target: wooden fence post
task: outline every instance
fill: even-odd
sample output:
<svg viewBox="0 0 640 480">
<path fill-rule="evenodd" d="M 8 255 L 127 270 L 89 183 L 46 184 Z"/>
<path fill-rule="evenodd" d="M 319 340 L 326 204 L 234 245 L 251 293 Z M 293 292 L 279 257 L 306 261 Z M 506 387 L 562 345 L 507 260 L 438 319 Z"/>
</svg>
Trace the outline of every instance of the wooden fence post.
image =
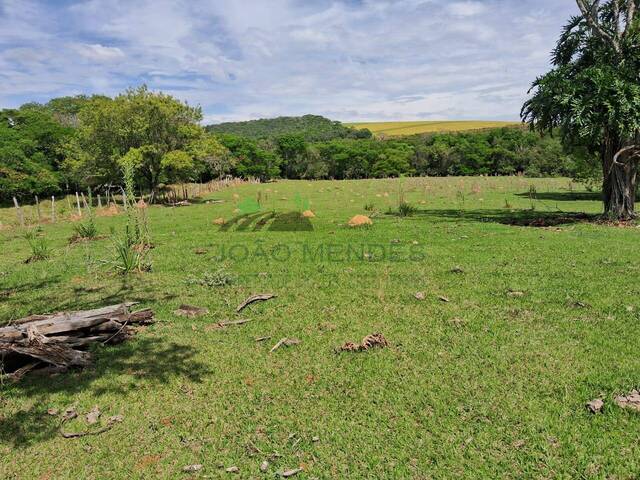
<svg viewBox="0 0 640 480">
<path fill-rule="evenodd" d="M 38 223 L 40 224 L 42 221 L 41 212 L 39 203 L 39 199 L 37 195 L 35 195 L 36 211 L 37 211 Z"/>
<path fill-rule="evenodd" d="M 99 193 L 97 198 L 98 202 L 98 208 L 101 209 L 102 207 L 101 196 Z"/>
<path fill-rule="evenodd" d="M 81 206 L 80 203 L 80 199 L 78 193 L 79 192 L 75 192 L 77 207 L 78 215 L 81 216 L 82 216 Z"/>
<path fill-rule="evenodd" d="M 52 223 L 55 223 L 56 221 L 55 202 L 55 196 L 52 196 L 51 199 L 51 219 Z"/>
<path fill-rule="evenodd" d="M 17 216 L 21 227 L 25 226 L 24 220 L 24 216 L 19 204 L 18 201 L 14 195 L 13 200 L 17 212 Z"/>
<path fill-rule="evenodd" d="M 84 208 L 88 210 L 89 208 L 88 204 L 83 192 L 81 192 L 81 197 L 83 202 Z"/>
</svg>

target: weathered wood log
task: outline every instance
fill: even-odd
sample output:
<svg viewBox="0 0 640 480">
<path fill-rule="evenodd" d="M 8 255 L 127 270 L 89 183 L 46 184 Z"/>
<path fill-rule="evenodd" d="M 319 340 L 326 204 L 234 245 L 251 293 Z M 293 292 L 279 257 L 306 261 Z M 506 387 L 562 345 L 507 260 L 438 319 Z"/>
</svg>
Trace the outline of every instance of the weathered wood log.
<svg viewBox="0 0 640 480">
<path fill-rule="evenodd" d="M 70 367 L 85 367 L 91 363 L 91 354 L 85 350 L 92 344 L 106 343 L 113 344 L 124 341 L 132 332 L 129 325 L 146 325 L 154 322 L 154 313 L 150 308 L 130 313 L 130 309 L 136 303 L 126 303 L 92 310 L 73 312 L 66 312 L 48 315 L 34 315 L 15 321 L 11 325 L 0 328 L 0 363 L 6 373 L 19 373 L 14 376 L 17 380 L 35 367 L 25 368 L 36 363 L 44 368 L 53 367 L 63 369 Z"/>
<path fill-rule="evenodd" d="M 130 324 L 140 324 L 153 323 L 153 312 L 148 309 L 130 313 L 128 309 L 136 304 L 132 302 L 116 305 L 91 310 L 76 312 L 66 312 L 50 315 L 32 316 L 18 320 L 11 325 L 0 329 L 0 341 L 14 341 L 20 338 L 26 338 L 28 328 L 34 328 L 41 334 L 46 336 L 75 331 L 96 326 L 111 321 L 122 323 L 126 321 Z"/>
</svg>

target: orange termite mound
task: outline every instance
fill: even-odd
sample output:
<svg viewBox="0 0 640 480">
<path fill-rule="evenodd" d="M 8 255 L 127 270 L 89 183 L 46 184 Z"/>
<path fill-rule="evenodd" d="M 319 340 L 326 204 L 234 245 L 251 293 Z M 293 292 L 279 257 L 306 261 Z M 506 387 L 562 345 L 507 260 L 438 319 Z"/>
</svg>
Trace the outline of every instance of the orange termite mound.
<svg viewBox="0 0 640 480">
<path fill-rule="evenodd" d="M 349 220 L 348 225 L 351 227 L 356 227 L 368 225 L 372 225 L 373 223 L 371 219 L 367 216 L 363 215 L 357 215 L 355 216 Z"/>
</svg>

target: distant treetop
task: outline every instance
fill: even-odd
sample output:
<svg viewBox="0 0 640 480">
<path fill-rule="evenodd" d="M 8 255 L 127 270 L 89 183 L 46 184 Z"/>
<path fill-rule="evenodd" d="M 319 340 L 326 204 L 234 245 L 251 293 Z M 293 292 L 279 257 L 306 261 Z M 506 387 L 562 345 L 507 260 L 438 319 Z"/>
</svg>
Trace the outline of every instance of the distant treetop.
<svg viewBox="0 0 640 480">
<path fill-rule="evenodd" d="M 292 134 L 300 134 L 307 142 L 326 141 L 338 138 L 370 138 L 372 133 L 367 130 L 358 130 L 348 127 L 337 121 L 333 121 L 324 117 L 315 115 L 305 115 L 301 117 L 279 117 L 271 119 L 263 119 L 240 122 L 230 122 L 206 126 L 207 131 L 218 134 L 233 134 L 252 139 L 270 139 Z"/>
</svg>

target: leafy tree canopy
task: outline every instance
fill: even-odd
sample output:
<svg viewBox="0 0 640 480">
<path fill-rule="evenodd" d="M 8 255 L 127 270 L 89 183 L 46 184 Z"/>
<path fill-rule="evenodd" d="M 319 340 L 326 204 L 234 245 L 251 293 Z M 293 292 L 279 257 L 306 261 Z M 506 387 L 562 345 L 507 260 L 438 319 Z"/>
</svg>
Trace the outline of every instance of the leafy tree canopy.
<svg viewBox="0 0 640 480">
<path fill-rule="evenodd" d="M 281 117 L 270 119 L 262 119 L 243 122 L 230 122 L 207 126 L 207 130 L 214 133 L 221 133 L 238 135 L 253 139 L 274 138 L 292 134 L 301 135 L 306 142 L 326 141 L 337 138 L 371 138 L 372 134 L 367 130 L 358 130 L 345 126 L 339 122 L 330 120 L 321 116 L 313 115 L 306 115 L 301 117 Z"/>
<path fill-rule="evenodd" d="M 640 19 L 636 14 L 640 6 L 640 0 L 576 0 L 581 13 L 569 21 L 561 34 L 552 56 L 554 69 L 533 82 L 531 99 L 524 104 L 522 118 L 531 123 L 532 127 L 542 131 L 560 128 L 565 147 L 583 149 L 592 154 L 591 158 L 599 160 L 604 176 L 603 193 L 606 213 L 617 218 L 626 218 L 634 216 L 637 162 L 640 157 Z"/>
</svg>

